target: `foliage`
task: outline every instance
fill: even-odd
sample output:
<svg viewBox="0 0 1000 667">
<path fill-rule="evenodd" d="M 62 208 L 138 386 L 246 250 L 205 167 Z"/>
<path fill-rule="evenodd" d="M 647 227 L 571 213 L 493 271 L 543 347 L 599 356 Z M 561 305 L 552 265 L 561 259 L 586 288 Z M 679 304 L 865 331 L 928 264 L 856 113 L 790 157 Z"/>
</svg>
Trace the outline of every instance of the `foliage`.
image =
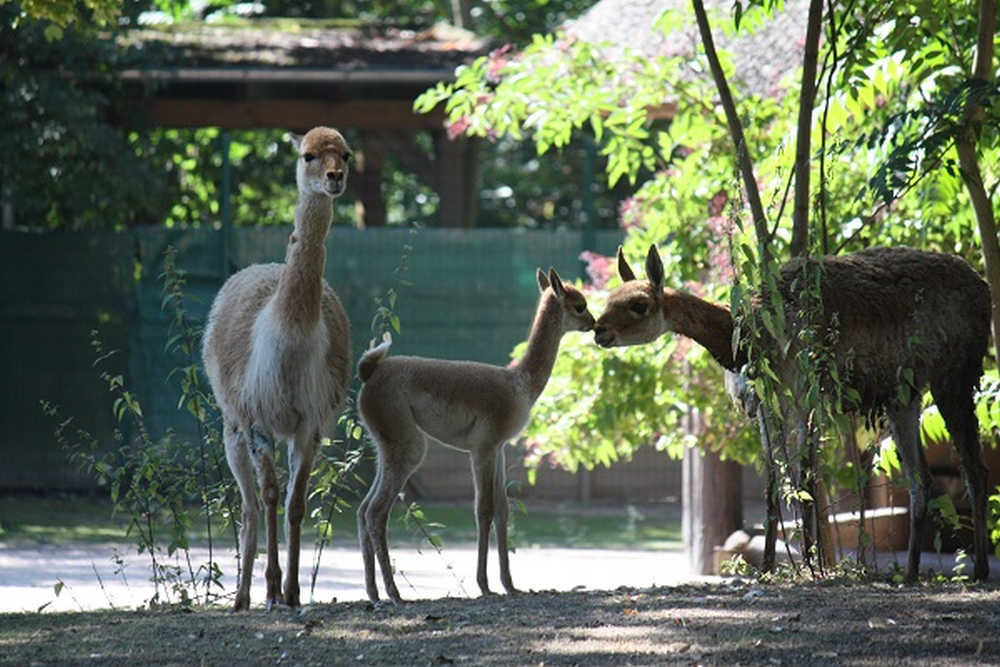
<svg viewBox="0 0 1000 667">
<path fill-rule="evenodd" d="M 752 461 L 758 450 L 753 428 L 733 407 L 722 387 L 722 371 L 705 351 L 692 349 L 689 341 L 673 338 L 640 347 L 619 349 L 609 352 L 596 347 L 588 338 L 565 336 L 549 383 L 533 410 L 533 417 L 524 434 L 529 482 L 533 483 L 539 466 L 552 465 L 575 471 L 579 466 L 609 465 L 618 460 L 628 460 L 640 446 L 650 444 L 678 459 L 686 447 L 699 445 L 744 463 Z M 588 307 L 595 310 L 602 308 L 604 293 L 587 289 Z M 522 355 L 527 344 L 522 342 L 512 353 L 513 358 Z"/>
<path fill-rule="evenodd" d="M 552 35 L 538 36 L 519 54 L 499 50 L 461 70 L 454 84 L 440 84 L 417 100 L 415 108 L 424 111 L 443 103 L 454 131 L 495 140 L 530 137 L 540 157 L 589 135 L 606 158 L 605 181 L 630 180 L 640 187 L 620 208 L 620 223 L 626 230 L 625 253 L 632 262 L 642 257 L 650 244 L 658 245 L 668 273 L 668 283 L 725 301 L 746 314 L 756 288 L 775 280 L 758 269 L 734 160 L 735 152 L 714 101 L 715 92 L 686 72 L 703 70 L 695 55 L 653 60 L 629 53 L 611 59 L 601 47 Z M 956 169 L 937 169 L 955 163 L 945 134 L 930 142 L 922 140 L 953 128 L 953 108 L 968 89 L 962 75 L 975 20 L 934 3 L 904 1 L 885 3 L 855 2 L 837 8 L 827 28 L 813 132 L 813 172 L 821 187 L 813 199 L 814 248 L 834 252 L 885 242 L 961 252 L 977 265 L 971 214 Z M 730 417 L 703 351 L 670 338 L 639 350 L 607 353 L 566 340 L 546 392 L 542 395 L 527 433 L 532 462 L 547 460 L 571 467 L 611 462 L 645 443 L 676 446 L 692 439 L 681 427 L 680 407 L 714 404 L 707 428 L 724 432 Z M 767 210 L 771 255 L 781 257 L 789 239 L 787 215 L 797 99 L 785 95 L 762 100 L 743 95 L 736 99 L 758 185 Z M 781 308 L 763 308 L 743 329 L 787 343 L 802 332 L 813 341 L 799 348 L 795 362 L 804 366 L 802 388 L 775 387 L 773 361 L 761 351 L 755 383 L 774 387 L 769 399 L 775 408 L 779 392 L 801 401 L 800 412 L 826 401 L 827 420 L 814 426 L 823 430 L 844 426 L 832 418 L 854 394 L 840 383 L 823 341 L 809 331 L 808 305 L 795 322 L 779 322 Z M 758 25 L 779 2 L 737 2 L 735 17 L 744 29 Z M 609 260 L 585 252 L 598 287 L 608 279 Z M 753 449 L 742 439 L 715 439 L 725 453 L 741 458 Z M 674 102 L 678 107 L 669 125 L 647 113 Z M 836 475 L 845 464 L 831 459 L 820 466 L 826 476 Z M 670 30 L 677 22 L 667 13 L 659 25 Z M 690 369 L 688 374 L 667 371 L 678 366 Z M 989 146 L 994 128 L 983 128 Z"/>
<path fill-rule="evenodd" d="M 199 602 L 206 603 L 219 597 L 214 588 L 221 588 L 221 571 L 215 561 L 200 565 L 196 570 L 190 561 L 188 531 L 191 523 L 184 505 L 198 490 L 190 471 L 199 463 L 190 456 L 195 449 L 177 441 L 171 434 L 154 441 L 146 429 L 140 402 L 126 387 L 122 376 L 103 369 L 101 374 L 114 398 L 113 409 L 121 427 L 115 433 L 116 447 L 109 451 L 83 428 L 72 429 L 73 417 L 59 421 L 55 437 L 68 451 L 73 461 L 98 478 L 99 483 L 107 488 L 116 512 L 124 513 L 129 519 L 128 533 L 134 538 L 138 553 L 149 556 L 155 595 L 146 602 L 151 606 L 176 603 L 186 607 Z M 99 367 L 107 362 L 115 353 L 104 350 L 96 332 L 93 341 Z M 54 419 L 61 419 L 58 408 L 43 402 L 44 411 Z M 134 429 L 138 434 L 135 441 L 129 440 L 124 429 Z M 205 589 L 204 597 L 199 591 L 203 585 Z"/>
<path fill-rule="evenodd" d="M 576 229 L 589 227 L 614 228 L 617 224 L 618 202 L 632 195 L 634 189 L 622 180 L 612 188 L 603 180 L 592 179 L 592 172 L 604 169 L 605 157 L 597 154 L 592 142 L 585 140 L 562 148 L 550 159 L 541 159 L 531 142 L 514 140 L 510 137 L 499 137 L 496 141 L 482 142 L 479 148 L 478 171 L 481 185 L 476 225 L 482 227 L 510 227 Z"/>
<path fill-rule="evenodd" d="M 199 438 L 197 446 L 178 439 L 171 431 L 156 440 L 149 432 L 139 397 L 127 388 L 125 376 L 107 368 L 117 353 L 105 349 L 97 331 L 92 333 L 95 363 L 113 398 L 112 409 L 119 425 L 115 432 L 116 446 L 110 450 L 81 427 L 72 431 L 73 417 L 59 422 L 55 436 L 78 465 L 98 478 L 99 485 L 107 488 L 115 511 L 129 517 L 129 532 L 135 540 L 138 552 L 149 556 L 155 590 L 149 605 L 176 603 L 186 607 L 198 603 L 208 603 L 220 597 L 222 571 L 213 554 L 215 546 L 213 528 L 219 516 L 231 521 L 237 515 L 233 502 L 235 486 L 224 463 L 223 447 L 216 427 L 215 404 L 202 379 L 197 359 L 202 331 L 188 316 L 185 304 L 185 275 L 176 265 L 176 250 L 168 248 L 164 263 L 162 307 L 171 313 L 167 349 L 178 357 L 179 365 L 168 375 L 179 382 L 178 408 L 186 411 L 198 424 Z M 192 517 L 187 508 L 194 502 L 205 518 L 205 533 L 208 544 L 208 562 L 194 567 L 189 553 Z M 59 416 L 59 408 L 43 402 L 44 411 L 56 420 Z"/>
<path fill-rule="evenodd" d="M 132 111 L 120 102 L 122 89 L 112 72 L 131 63 L 135 53 L 116 49 L 113 42 L 68 28 L 62 38 L 51 42 L 44 37 L 45 23 L 37 21 L 15 21 L 16 5 L 0 4 L 0 38 L 5 56 L 0 61 L 0 108 L 7 124 L 0 138 L 0 152 L 9 157 L 0 166 L 4 202 L 12 206 L 15 224 L 33 229 L 88 228 L 135 224 L 156 218 L 167 205 L 166 194 L 155 175 L 155 167 L 132 153 L 121 130 L 110 123 L 109 118 L 130 119 Z"/>
<path fill-rule="evenodd" d="M 217 128 L 177 129 L 156 128 L 143 132 L 129 132 L 128 142 L 135 154 L 157 168 L 160 184 L 172 204 L 161 220 L 166 227 L 198 227 L 207 225 L 217 228 L 221 225 L 220 209 L 223 160 L 223 151 L 229 151 L 232 174 L 232 224 L 239 226 L 287 225 L 291 222 L 297 197 L 295 186 L 295 153 L 286 139 L 286 133 L 280 130 L 222 131 Z M 335 221 L 341 224 L 354 219 L 354 198 L 349 192 L 334 201 Z"/>
<path fill-rule="evenodd" d="M 55 41 L 63 37 L 63 29 L 72 24 L 86 23 L 91 21 L 98 26 L 104 26 L 113 21 L 121 12 L 121 3 L 116 0 L 56 0 L 0 0 L 0 5 L 11 4 L 20 8 L 18 15 L 12 20 L 12 24 L 16 25 L 25 19 L 47 21 L 44 31 L 47 41 Z"/>
<path fill-rule="evenodd" d="M 148 0 L 120 6 L 121 15 L 98 32 L 83 29 L 79 21 L 62 28 L 12 2 L 0 4 L 0 28 L 6 57 L 0 67 L 3 79 L 0 107 L 10 124 L 0 141 L 0 151 L 20 158 L 0 165 L 6 221 L 17 228 L 38 230 L 130 227 L 137 224 L 164 224 L 170 227 L 221 225 L 222 153 L 228 141 L 232 164 L 230 202 L 234 225 L 288 224 L 295 195 L 289 180 L 275 174 L 292 174 L 293 154 L 283 148 L 280 130 L 221 131 L 217 128 L 173 129 L 150 127 L 134 97 L 138 92 L 115 77 L 114 72 L 136 66 L 155 66 L 162 53 L 121 46 L 116 40 L 123 31 L 146 22 L 219 21 L 252 5 L 225 0 L 203 3 Z M 520 147 L 506 143 L 481 150 L 480 164 L 489 178 L 481 193 L 484 224 L 503 226 L 583 226 L 577 161 L 551 169 L 543 162 L 531 174 L 520 170 Z M 450 17 L 451 4 L 443 2 L 382 2 L 267 3 L 262 12 L 267 16 L 347 17 L 356 24 L 368 23 L 422 26 Z M 472 5 L 475 31 L 507 41 L 513 36 L 499 34 L 500 24 L 515 23 L 525 36 L 552 27 L 589 4 L 589 0 L 562 3 L 516 0 Z M 433 224 L 437 216 L 437 194 L 390 154 L 383 171 L 388 224 Z M 354 194 L 350 192 L 335 202 L 335 221 L 354 220 Z M 615 198 L 602 198 L 597 194 L 604 219 L 611 219 Z M 62 7 L 60 0 L 49 0 L 35 4 Z M 60 39 L 51 40 L 53 28 L 61 31 Z"/>
</svg>

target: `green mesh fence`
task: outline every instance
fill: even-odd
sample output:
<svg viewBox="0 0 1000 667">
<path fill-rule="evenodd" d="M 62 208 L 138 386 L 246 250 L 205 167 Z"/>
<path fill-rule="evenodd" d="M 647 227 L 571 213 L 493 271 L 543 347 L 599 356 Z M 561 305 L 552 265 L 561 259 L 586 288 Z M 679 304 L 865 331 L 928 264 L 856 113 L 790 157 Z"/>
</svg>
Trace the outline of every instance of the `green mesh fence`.
<svg viewBox="0 0 1000 667">
<path fill-rule="evenodd" d="M 111 443 L 116 425 L 107 388 L 94 371 L 89 331 L 98 330 L 106 348 L 120 351 L 110 361 L 138 396 L 154 438 L 172 429 L 182 438 L 197 438 L 195 421 L 176 407 L 180 388 L 169 372 L 185 362 L 166 353 L 171 313 L 161 311 L 163 262 L 168 245 L 178 249 L 178 264 L 186 277 L 187 310 L 199 324 L 227 274 L 254 262 L 282 261 L 289 229 L 236 229 L 227 241 L 221 232 L 197 230 L 184 232 L 154 228 L 118 233 L 0 234 L 0 350 L 4 401 L 0 402 L 0 436 L 9 461 L 0 470 L 0 488 L 86 488 L 95 482 L 76 473 L 53 437 L 54 421 L 43 414 L 38 402 L 48 400 L 101 440 Z M 327 279 L 341 298 L 351 323 L 354 360 L 367 347 L 377 300 L 395 288 L 402 333 L 394 337 L 393 353 L 506 363 L 513 346 L 525 338 L 537 300 L 535 268 L 554 266 L 565 279 L 580 277 L 583 242 L 580 233 L 489 229 L 361 230 L 334 227 L 327 240 Z M 587 249 L 610 255 L 622 238 L 618 231 L 598 231 Z"/>
</svg>

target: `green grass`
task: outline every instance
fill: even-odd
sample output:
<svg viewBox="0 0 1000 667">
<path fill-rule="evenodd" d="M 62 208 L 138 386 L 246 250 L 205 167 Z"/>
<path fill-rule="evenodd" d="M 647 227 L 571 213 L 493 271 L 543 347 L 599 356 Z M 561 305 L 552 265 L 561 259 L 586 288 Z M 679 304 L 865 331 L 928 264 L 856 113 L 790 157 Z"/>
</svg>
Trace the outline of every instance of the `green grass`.
<svg viewBox="0 0 1000 667">
<path fill-rule="evenodd" d="M 516 501 L 511 504 L 511 539 L 514 547 L 559 546 L 586 548 L 675 549 L 681 548 L 679 511 L 672 505 L 597 505 L 530 503 L 522 509 Z M 133 541 L 127 530 L 130 518 L 114 514 L 110 501 L 86 496 L 53 495 L 0 495 L 0 542 L 13 546 L 84 544 Z M 445 544 L 475 542 L 476 530 L 471 500 L 446 503 L 421 503 L 425 527 Z M 406 505 L 397 502 L 390 526 L 391 540 L 397 543 L 417 544 L 426 540 L 419 528 L 403 521 Z M 357 540 L 354 509 L 334 516 L 334 543 L 351 544 Z M 207 538 L 203 517 L 192 509 L 191 538 L 194 544 L 204 543 Z M 228 544 L 233 541 L 233 529 L 220 522 L 212 526 L 216 543 Z M 311 519 L 307 519 L 306 538 L 312 539 Z"/>
<path fill-rule="evenodd" d="M 681 549 L 681 533 L 679 513 L 664 506 L 592 506 L 565 503 L 557 505 L 528 505 L 522 512 L 512 503 L 511 532 L 514 547 L 559 546 L 585 548 Z M 476 531 L 472 502 L 462 504 L 424 504 L 422 507 L 428 521 L 444 524 L 442 528 L 435 529 L 445 543 L 475 541 Z M 414 531 L 398 523 L 392 527 L 394 539 L 403 539 L 401 528 L 412 535 Z"/>
</svg>

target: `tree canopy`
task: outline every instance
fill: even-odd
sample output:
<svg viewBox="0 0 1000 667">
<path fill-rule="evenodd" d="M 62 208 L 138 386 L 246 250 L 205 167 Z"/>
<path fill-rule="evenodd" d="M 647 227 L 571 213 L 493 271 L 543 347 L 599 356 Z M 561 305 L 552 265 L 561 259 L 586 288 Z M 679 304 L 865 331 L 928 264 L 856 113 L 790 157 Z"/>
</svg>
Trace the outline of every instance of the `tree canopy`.
<svg viewBox="0 0 1000 667">
<path fill-rule="evenodd" d="M 637 264 L 651 243 L 660 247 L 671 285 L 732 302 L 735 309 L 762 278 L 758 261 L 763 256 L 788 257 L 793 239 L 792 200 L 797 129 L 801 126 L 797 79 L 776 95 L 763 96 L 742 88 L 734 91 L 735 111 L 745 132 L 745 149 L 764 211 L 759 223 L 752 217 L 740 172 L 739 154 L 700 51 L 655 57 L 627 51 L 608 59 L 609 48 L 549 33 L 517 53 L 497 52 L 461 71 L 455 84 L 441 84 L 417 101 L 418 110 L 444 103 L 454 127 L 479 137 L 529 136 L 542 156 L 589 135 L 606 158 L 606 181 L 630 180 L 639 188 L 620 208 L 627 256 Z M 878 244 L 903 244 L 958 253 L 983 266 L 975 222 L 955 148 L 970 99 L 983 109 L 976 126 L 983 185 L 991 195 L 999 184 L 996 79 L 970 79 L 979 26 L 977 3 L 967 0 L 946 5 L 925 0 L 855 1 L 825 8 L 812 105 L 804 111 L 810 147 L 805 165 L 815 185 L 806 202 L 808 252 L 840 252 Z M 561 354 L 550 386 L 558 388 L 543 395 L 529 433 L 535 458 L 554 458 L 567 465 L 608 463 L 643 443 L 678 444 L 690 434 L 676 427 L 694 407 L 708 416 L 701 443 L 738 458 L 752 457 L 751 437 L 732 437 L 742 419 L 727 407 L 719 376 L 701 349 L 667 337 L 654 345 L 617 354 L 600 353 L 584 342 Z M 783 2 L 733 2 L 733 13 L 709 14 L 715 31 L 755 31 L 783 9 Z M 616 283 L 607 258 L 588 255 L 595 280 L 592 298 L 600 309 L 601 290 Z M 656 23 L 656 30 L 676 30 L 688 12 L 667 11 Z M 675 110 L 668 124 L 656 118 L 665 105 Z M 730 55 L 723 53 L 724 70 L 731 74 Z"/>
</svg>

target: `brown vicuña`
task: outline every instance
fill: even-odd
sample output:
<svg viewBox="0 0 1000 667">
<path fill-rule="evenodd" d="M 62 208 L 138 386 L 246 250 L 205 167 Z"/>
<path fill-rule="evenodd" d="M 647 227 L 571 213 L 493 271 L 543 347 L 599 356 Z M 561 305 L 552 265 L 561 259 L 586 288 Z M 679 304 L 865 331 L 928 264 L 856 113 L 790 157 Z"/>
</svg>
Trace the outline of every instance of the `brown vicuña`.
<svg viewBox="0 0 1000 667">
<path fill-rule="evenodd" d="M 408 478 L 422 464 L 429 440 L 470 454 L 474 484 L 478 555 L 476 580 L 483 595 L 489 594 L 486 569 L 490 527 L 495 522 L 501 582 L 508 594 L 516 592 L 510 576 L 507 546 L 508 507 L 503 446 L 523 429 L 529 418 L 531 408 L 548 382 L 564 332 L 590 330 L 594 322 L 582 293 L 563 282 L 552 268 L 547 277 L 539 268 L 537 278 L 541 294 L 524 357 L 506 367 L 463 361 L 454 361 L 405 356 L 388 357 L 389 340 L 366 352 L 358 363 L 358 374 L 364 383 L 358 401 L 361 417 L 378 450 L 375 480 L 357 511 L 359 539 L 365 567 L 365 586 L 370 601 L 379 601 L 374 562 L 377 556 L 387 596 L 394 602 L 402 602 L 394 580 L 387 544 L 387 522 L 392 505 Z"/>
<path fill-rule="evenodd" d="M 226 456 L 241 493 L 243 510 L 240 531 L 240 573 L 234 608 L 241 611 L 249 608 L 252 571 L 256 550 L 259 509 L 254 473 L 265 507 L 267 549 L 266 602 L 269 609 L 274 603 L 301 604 L 298 579 L 301 530 L 310 473 L 324 433 L 331 433 L 336 413 L 348 392 L 350 355 L 349 323 L 339 299 L 323 278 L 326 259 L 325 240 L 332 220 L 332 200 L 345 192 L 351 150 L 342 136 L 334 128 L 316 127 L 303 136 L 291 135 L 298 154 L 296 174 L 298 201 L 284 263 L 250 265 L 229 278 L 213 301 L 203 339 L 203 362 L 222 415 Z M 285 524 L 288 552 L 283 593 L 278 559 L 277 514 L 279 491 L 270 437 L 287 442 L 289 474 L 285 512 Z"/>
<path fill-rule="evenodd" d="M 971 502 L 974 533 L 974 577 L 980 581 L 988 578 L 987 471 L 982 459 L 973 396 L 982 374 L 989 333 L 991 304 L 988 286 L 966 261 L 956 256 L 901 247 L 881 247 L 821 259 L 822 339 L 831 341 L 841 380 L 861 395 L 856 410 L 866 415 L 883 414 L 887 417 L 910 490 L 910 529 L 906 579 L 915 581 L 919 572 L 921 529 L 933 483 L 920 442 L 921 394 L 928 386 L 945 421 L 958 455 Z M 647 280 L 637 280 L 619 248 L 618 269 L 624 284 L 612 292 L 594 328 L 596 342 L 605 347 L 645 344 L 670 331 L 697 340 L 727 370 L 738 374 L 747 361 L 745 346 L 733 344 L 734 322 L 727 308 L 664 286 L 664 268 L 654 245 L 649 248 L 646 260 Z M 798 259 L 783 265 L 777 287 L 790 317 L 798 308 L 793 282 L 801 275 L 804 260 Z M 913 375 L 907 391 L 900 391 L 904 368 Z M 768 523 L 772 546 L 774 523 Z M 788 369 L 776 369 L 783 380 Z"/>
</svg>

